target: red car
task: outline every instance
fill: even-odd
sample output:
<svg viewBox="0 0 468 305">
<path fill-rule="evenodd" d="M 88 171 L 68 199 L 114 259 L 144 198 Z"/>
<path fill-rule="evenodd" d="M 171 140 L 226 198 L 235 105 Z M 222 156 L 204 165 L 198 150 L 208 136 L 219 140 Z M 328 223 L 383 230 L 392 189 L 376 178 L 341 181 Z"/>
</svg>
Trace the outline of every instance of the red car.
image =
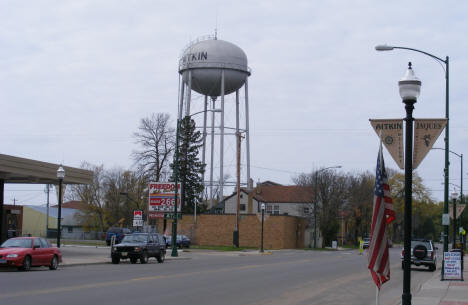
<svg viewBox="0 0 468 305">
<path fill-rule="evenodd" d="M 33 266 L 47 266 L 52 270 L 56 270 L 59 264 L 62 260 L 60 249 L 51 245 L 46 239 L 38 237 L 18 237 L 6 240 L 0 247 L 0 266 L 4 266 L 17 267 L 18 269 L 28 271 Z"/>
</svg>

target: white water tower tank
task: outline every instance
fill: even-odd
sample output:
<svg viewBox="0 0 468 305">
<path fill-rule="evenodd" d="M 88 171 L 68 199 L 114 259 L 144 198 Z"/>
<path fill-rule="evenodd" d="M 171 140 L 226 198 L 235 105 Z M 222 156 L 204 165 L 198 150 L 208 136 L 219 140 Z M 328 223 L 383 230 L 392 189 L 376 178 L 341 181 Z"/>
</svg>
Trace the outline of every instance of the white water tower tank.
<svg viewBox="0 0 468 305">
<path fill-rule="evenodd" d="M 222 72 L 224 69 L 224 96 L 234 92 L 243 86 L 246 79 L 250 74 L 247 62 L 247 57 L 243 50 L 237 46 L 227 41 L 215 39 L 209 39 L 196 42 L 190 45 L 184 50 L 179 62 L 179 71 L 185 84 L 188 84 L 189 75 L 191 75 L 191 89 L 203 95 L 214 97 L 222 95 L 221 88 L 221 82 Z"/>
</svg>

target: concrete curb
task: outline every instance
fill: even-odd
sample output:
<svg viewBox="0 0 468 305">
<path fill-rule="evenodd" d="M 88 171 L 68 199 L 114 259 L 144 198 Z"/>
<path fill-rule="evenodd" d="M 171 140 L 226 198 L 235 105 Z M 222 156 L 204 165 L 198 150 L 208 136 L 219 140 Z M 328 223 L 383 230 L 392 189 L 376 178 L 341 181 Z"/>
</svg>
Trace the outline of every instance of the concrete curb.
<svg viewBox="0 0 468 305">
<path fill-rule="evenodd" d="M 109 259 L 103 260 L 90 260 L 86 262 L 84 261 L 64 262 L 60 263 L 59 267 L 60 266 L 82 266 L 89 265 L 108 264 L 112 264 L 110 257 Z M 191 260 L 193 258 L 187 257 L 167 257 L 166 256 L 165 261 L 187 260 Z M 124 260 L 124 263 L 129 262 Z"/>
</svg>

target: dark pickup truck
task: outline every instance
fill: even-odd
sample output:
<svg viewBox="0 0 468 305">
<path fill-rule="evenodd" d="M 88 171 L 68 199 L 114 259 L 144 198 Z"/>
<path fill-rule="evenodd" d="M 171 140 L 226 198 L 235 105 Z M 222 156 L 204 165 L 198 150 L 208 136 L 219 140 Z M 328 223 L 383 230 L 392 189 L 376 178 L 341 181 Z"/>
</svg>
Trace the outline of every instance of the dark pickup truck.
<svg viewBox="0 0 468 305">
<path fill-rule="evenodd" d="M 166 245 L 164 236 L 158 233 L 133 233 L 125 236 L 120 244 L 112 246 L 111 252 L 112 264 L 118 264 L 121 259 L 130 259 L 131 264 L 135 264 L 139 259 L 141 264 L 146 264 L 150 257 L 155 257 L 159 263 L 164 263 L 166 252 Z"/>
</svg>

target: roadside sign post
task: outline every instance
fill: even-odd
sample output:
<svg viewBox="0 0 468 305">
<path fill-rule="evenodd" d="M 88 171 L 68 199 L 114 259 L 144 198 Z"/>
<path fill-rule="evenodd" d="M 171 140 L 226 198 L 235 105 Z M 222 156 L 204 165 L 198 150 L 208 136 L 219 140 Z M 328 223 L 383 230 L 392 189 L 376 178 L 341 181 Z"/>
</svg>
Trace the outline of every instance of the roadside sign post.
<svg viewBox="0 0 468 305">
<path fill-rule="evenodd" d="M 143 212 L 140 210 L 134 210 L 133 213 L 133 226 L 138 228 L 143 226 Z"/>
<path fill-rule="evenodd" d="M 444 252 L 443 261 L 443 268 L 442 279 L 440 280 L 457 280 L 464 281 L 463 276 L 463 274 L 461 264 L 461 257 L 462 251 L 457 252 L 453 251 L 451 252 Z"/>
</svg>

